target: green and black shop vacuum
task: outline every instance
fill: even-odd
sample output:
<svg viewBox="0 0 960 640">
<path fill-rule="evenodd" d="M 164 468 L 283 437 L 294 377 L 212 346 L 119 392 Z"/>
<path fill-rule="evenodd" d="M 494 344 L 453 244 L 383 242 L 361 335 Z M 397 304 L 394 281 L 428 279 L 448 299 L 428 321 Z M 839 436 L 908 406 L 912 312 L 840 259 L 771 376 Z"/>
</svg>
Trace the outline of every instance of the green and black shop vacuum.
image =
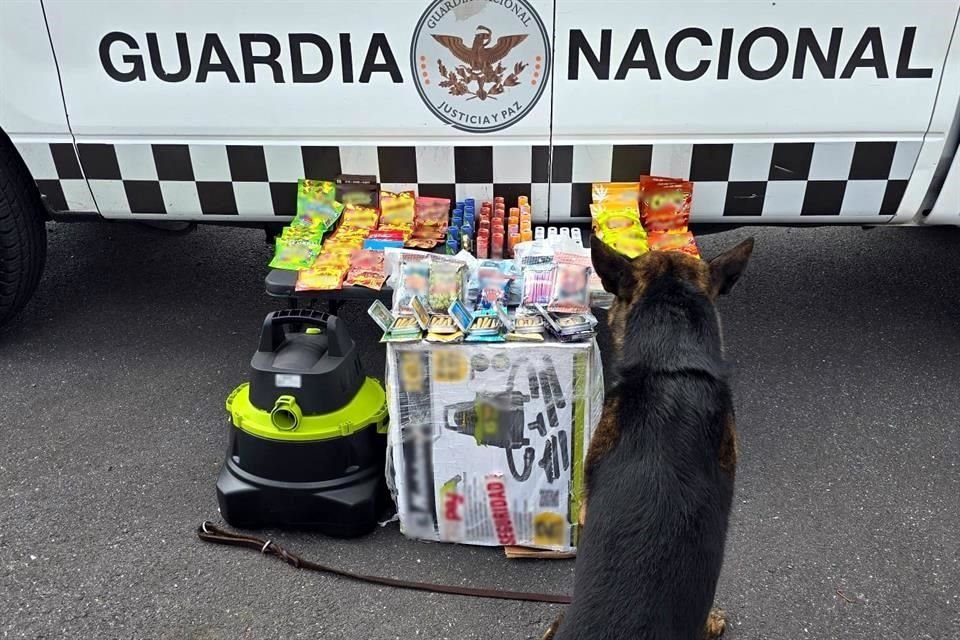
<svg viewBox="0 0 960 640">
<path fill-rule="evenodd" d="M 384 481 L 387 415 L 386 396 L 380 383 L 364 375 L 357 350 L 343 323 L 331 315 L 306 308 L 271 312 L 264 320 L 258 349 L 251 362 L 252 378 L 230 393 L 225 405 L 232 421 L 227 456 L 216 485 L 221 514 L 231 525 L 243 528 L 284 527 L 312 529 L 336 537 L 354 537 L 372 531 L 388 497 Z"/>
</svg>

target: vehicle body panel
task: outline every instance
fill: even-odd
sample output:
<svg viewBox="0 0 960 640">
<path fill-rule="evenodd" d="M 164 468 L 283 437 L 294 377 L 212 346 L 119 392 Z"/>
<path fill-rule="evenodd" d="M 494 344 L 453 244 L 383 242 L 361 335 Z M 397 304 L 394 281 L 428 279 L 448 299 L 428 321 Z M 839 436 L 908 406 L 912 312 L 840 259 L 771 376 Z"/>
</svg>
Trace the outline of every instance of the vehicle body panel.
<svg viewBox="0 0 960 640">
<path fill-rule="evenodd" d="M 47 33 L 42 4 L 36 0 L 9 0 L 0 5 L 0 126 L 13 141 L 51 209 L 59 210 L 96 211 L 96 205 L 76 159 L 59 83 L 57 67 Z"/>
<path fill-rule="evenodd" d="M 45 34 L 44 11 L 60 73 L 77 164 L 104 218 L 276 222 L 293 214 L 298 177 L 333 178 L 340 173 L 372 174 L 389 190 L 407 189 L 454 198 L 530 195 L 538 222 L 588 222 L 591 182 L 631 179 L 650 172 L 694 181 L 694 221 L 729 224 L 917 222 L 931 184 L 949 163 L 960 91 L 960 0 L 889 0 L 869 4 L 802 0 L 767 2 L 528 0 L 482 3 L 365 0 L 290 4 L 200 1 L 180 4 L 152 0 L 124 3 L 84 0 L 19 0 L 2 12 L 24 14 L 22 31 Z M 64 130 L 31 131 L 22 118 L 11 132 L 4 110 L 0 121 L 31 166 L 43 169 L 48 191 L 51 156 L 69 165 Z M 513 37 L 500 67 L 483 72 L 520 79 L 494 95 L 478 95 L 467 74 L 480 67 L 464 66 L 466 46 L 486 30 L 490 35 L 482 53 Z M 490 130 L 448 122 L 436 113 L 437 99 L 473 115 L 508 105 L 514 96 L 526 96 L 523 115 Z M 43 101 L 60 95 L 47 37 L 42 38 L 43 69 L 10 80 L 45 84 Z M 463 75 L 466 96 L 435 90 L 454 69 Z M 63 197 L 70 210 L 80 210 L 81 199 Z M 496 14 L 509 4 L 516 15 Z M 534 46 L 543 31 L 545 51 Z M 463 40 L 459 51 L 448 36 Z"/>
<path fill-rule="evenodd" d="M 933 207 L 926 221 L 927 224 L 937 224 L 960 225 L 960 154 L 956 154 L 953 159 L 951 166 Z"/>
</svg>

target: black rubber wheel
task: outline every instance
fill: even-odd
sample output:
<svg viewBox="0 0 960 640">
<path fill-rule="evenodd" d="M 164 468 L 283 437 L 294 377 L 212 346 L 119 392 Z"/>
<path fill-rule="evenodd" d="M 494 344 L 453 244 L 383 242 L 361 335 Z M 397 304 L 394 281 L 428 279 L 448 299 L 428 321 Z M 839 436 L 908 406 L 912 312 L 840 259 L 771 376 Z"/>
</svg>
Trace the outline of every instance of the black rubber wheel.
<svg viewBox="0 0 960 640">
<path fill-rule="evenodd" d="M 0 327 L 7 322 L 24 307 L 37 287 L 43 271 L 46 255 L 46 241 L 45 212 L 38 192 L 19 155 L 7 137 L 0 131 Z"/>
</svg>

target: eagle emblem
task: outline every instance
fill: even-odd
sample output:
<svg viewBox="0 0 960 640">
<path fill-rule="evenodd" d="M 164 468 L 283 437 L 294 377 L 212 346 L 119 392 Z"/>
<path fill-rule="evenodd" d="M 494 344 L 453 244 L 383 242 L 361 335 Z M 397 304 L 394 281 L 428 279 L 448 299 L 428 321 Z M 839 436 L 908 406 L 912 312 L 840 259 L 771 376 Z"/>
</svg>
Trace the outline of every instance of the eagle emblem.
<svg viewBox="0 0 960 640">
<path fill-rule="evenodd" d="M 520 85 L 520 76 L 528 65 L 521 61 L 514 63 L 511 73 L 507 74 L 508 69 L 502 62 L 512 50 L 526 39 L 527 35 L 509 35 L 498 38 L 492 45 L 493 33 L 491 29 L 482 25 L 477 27 L 477 31 L 469 47 L 461 37 L 449 35 L 431 35 L 435 40 L 461 62 L 452 68 L 448 68 L 441 59 L 437 59 L 438 69 L 443 79 L 438 85 L 447 89 L 451 95 L 458 96 L 466 95 L 481 100 L 494 99 L 505 92 L 506 88 Z"/>
</svg>

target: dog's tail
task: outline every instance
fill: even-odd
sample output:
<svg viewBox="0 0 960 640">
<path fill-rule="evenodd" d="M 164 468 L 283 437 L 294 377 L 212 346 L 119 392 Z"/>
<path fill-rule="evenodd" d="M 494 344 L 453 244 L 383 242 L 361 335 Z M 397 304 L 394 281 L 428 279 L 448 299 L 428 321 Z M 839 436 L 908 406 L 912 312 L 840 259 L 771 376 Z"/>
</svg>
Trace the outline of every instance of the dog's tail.
<svg viewBox="0 0 960 640">
<path fill-rule="evenodd" d="M 558 617 L 550 626 L 547 630 L 541 640 L 554 640 L 555 636 L 558 631 L 564 616 L 562 612 Z"/>
</svg>

